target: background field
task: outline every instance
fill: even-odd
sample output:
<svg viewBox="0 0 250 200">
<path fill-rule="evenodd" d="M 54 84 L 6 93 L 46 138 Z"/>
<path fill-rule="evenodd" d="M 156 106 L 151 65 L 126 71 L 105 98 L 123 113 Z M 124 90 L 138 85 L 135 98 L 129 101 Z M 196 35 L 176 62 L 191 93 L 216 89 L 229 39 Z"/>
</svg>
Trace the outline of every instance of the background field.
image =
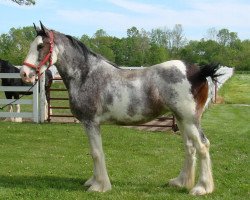
<svg viewBox="0 0 250 200">
<path fill-rule="evenodd" d="M 211 153 L 216 189 L 214 193 L 203 197 L 194 197 L 189 195 L 187 191 L 170 187 L 166 184 L 169 179 L 177 176 L 182 165 L 184 154 L 182 140 L 180 136 L 171 132 L 163 133 L 144 132 L 111 125 L 102 125 L 102 130 L 104 147 L 106 155 L 107 166 L 113 187 L 112 191 L 103 194 L 86 192 L 83 183 L 92 175 L 92 161 L 89 153 L 87 139 L 80 124 L 62 124 L 56 123 L 50 124 L 16 123 L 0 122 L 1 139 L 0 144 L 0 199 L 115 199 L 211 199 L 215 200 L 228 199 L 249 199 L 250 192 L 249 173 L 249 140 L 250 128 L 249 119 L 250 113 L 249 100 L 250 86 L 250 75 L 235 75 L 224 87 L 220 93 L 228 104 L 213 105 L 204 114 L 202 122 L 203 128 L 211 143 Z"/>
</svg>

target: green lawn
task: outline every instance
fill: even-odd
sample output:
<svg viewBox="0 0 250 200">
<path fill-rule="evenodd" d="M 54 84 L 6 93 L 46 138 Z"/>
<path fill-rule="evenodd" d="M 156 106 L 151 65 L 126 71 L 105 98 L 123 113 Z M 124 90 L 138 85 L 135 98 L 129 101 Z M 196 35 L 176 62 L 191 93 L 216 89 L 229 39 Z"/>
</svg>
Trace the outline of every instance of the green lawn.
<svg viewBox="0 0 250 200">
<path fill-rule="evenodd" d="M 249 135 L 250 131 L 249 117 L 250 113 L 250 107 L 231 104 L 213 105 L 204 115 L 202 122 L 204 131 L 211 142 L 211 153 L 216 189 L 214 193 L 203 197 L 194 197 L 189 195 L 187 191 L 170 187 L 166 184 L 169 179 L 177 176 L 181 168 L 184 156 L 183 146 L 181 137 L 172 133 L 144 132 L 112 125 L 105 125 L 101 126 L 108 171 L 114 188 L 106 193 L 88 193 L 82 184 L 92 175 L 92 162 L 89 152 L 87 139 L 80 124 L 44 124 L 0 122 L 0 131 L 1 135 L 0 146 L 0 199 L 76 199 L 157 199 L 185 199 L 238 200 L 249 199 L 250 191 Z M 230 84 L 234 84 L 234 79 L 230 79 L 229 86 L 224 86 L 231 88 Z M 241 104 L 245 94 L 241 98 L 237 103 Z M 249 89 L 246 87 L 243 92 Z"/>
<path fill-rule="evenodd" d="M 110 177 L 113 184 L 113 190 L 104 194 L 92 193 L 87 192 L 83 185 L 84 181 L 92 175 L 92 161 L 89 154 L 87 139 L 83 133 L 80 125 L 74 124 L 44 124 L 40 125 L 28 123 L 17 124 L 1 122 L 0 161 L 0 199 L 79 199 L 90 198 L 97 199 L 101 198 L 106 199 L 193 199 L 199 197 L 191 197 L 186 190 L 180 190 L 166 186 L 167 181 L 177 175 L 181 167 L 184 152 L 181 137 L 170 133 L 155 133 L 143 132 L 116 126 L 104 125 L 102 128 L 104 145 Z M 214 193 L 205 197 L 207 199 L 248 199 L 249 192 L 249 132 L 250 128 L 249 124 L 250 108 L 240 107 L 232 105 L 216 105 L 204 114 L 203 127 L 212 144 L 211 148 L 216 188 Z"/>
<path fill-rule="evenodd" d="M 223 86 L 219 92 L 219 94 L 223 96 L 225 100 L 225 103 L 232 104 L 250 104 L 250 74 L 235 74 L 232 78 L 227 81 L 225 85 L 223 85 Z"/>
</svg>

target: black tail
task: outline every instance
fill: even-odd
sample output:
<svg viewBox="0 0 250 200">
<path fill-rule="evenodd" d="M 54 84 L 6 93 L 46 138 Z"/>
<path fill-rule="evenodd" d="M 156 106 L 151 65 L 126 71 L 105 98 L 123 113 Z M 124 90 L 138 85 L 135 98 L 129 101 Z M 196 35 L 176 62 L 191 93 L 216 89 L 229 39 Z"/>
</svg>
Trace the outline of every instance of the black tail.
<svg viewBox="0 0 250 200">
<path fill-rule="evenodd" d="M 206 82 L 208 80 L 205 78 L 210 77 L 213 81 L 217 82 L 216 78 L 222 75 L 217 72 L 220 67 L 220 65 L 218 64 L 208 64 L 200 66 L 194 65 L 188 65 L 187 72 L 187 77 L 190 82 L 192 86 L 193 87 L 194 87 L 201 84 L 202 83 Z"/>
<path fill-rule="evenodd" d="M 208 77 L 212 77 L 210 78 L 214 81 L 217 81 L 216 78 L 224 74 L 218 74 L 217 72 L 220 67 L 220 65 L 218 64 L 211 63 L 213 64 L 208 64 L 201 66 L 199 71 L 197 75 L 201 81 L 202 80 L 203 80 L 207 78 Z"/>
</svg>

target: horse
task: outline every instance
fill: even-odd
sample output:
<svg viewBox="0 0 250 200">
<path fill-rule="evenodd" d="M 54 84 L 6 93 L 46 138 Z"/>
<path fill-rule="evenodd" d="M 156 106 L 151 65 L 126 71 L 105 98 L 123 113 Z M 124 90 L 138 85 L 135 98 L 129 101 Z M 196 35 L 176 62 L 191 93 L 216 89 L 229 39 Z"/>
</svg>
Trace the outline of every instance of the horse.
<svg viewBox="0 0 250 200">
<path fill-rule="evenodd" d="M 121 69 L 111 62 L 87 48 L 83 43 L 69 35 L 64 34 L 47 28 L 40 22 L 40 28 L 35 27 L 37 34 L 35 40 L 31 43 L 29 52 L 24 62 L 20 72 L 23 81 L 27 83 L 35 82 L 36 72 L 43 71 L 51 65 L 56 63 L 56 66 L 68 91 L 71 111 L 74 115 L 83 125 L 89 141 L 91 154 L 94 165 L 93 176 L 85 182 L 84 186 L 88 187 L 88 191 L 104 192 L 111 189 L 111 183 L 107 171 L 100 130 L 100 123 L 107 121 L 119 124 L 132 124 L 146 122 L 170 110 L 175 115 L 185 146 L 185 158 L 183 167 L 179 175 L 175 178 L 169 181 L 169 186 L 184 187 L 190 189 L 190 194 L 195 195 L 203 195 L 213 192 L 214 186 L 210 156 L 209 151 L 210 143 L 201 128 L 201 118 L 208 95 L 208 88 L 207 77 L 216 78 L 216 73 L 219 66 L 210 64 L 200 67 L 194 64 L 187 64 L 180 60 L 174 60 L 168 61 L 140 70 L 131 70 Z M 197 183 L 195 186 L 195 168 L 196 152 L 199 156 L 200 160 L 200 175 Z"/>
<path fill-rule="evenodd" d="M 0 59 L 0 73 L 20 73 L 20 69 L 13 65 L 9 62 L 5 60 Z M 19 79 L 7 78 L 2 78 L 2 86 L 30 86 L 29 84 L 25 84 L 19 77 Z M 46 70 L 45 73 L 45 91 L 46 99 L 48 102 L 48 98 L 49 88 L 51 87 L 53 76 L 52 78 L 52 73 L 50 70 Z M 20 95 L 30 95 L 33 93 L 31 92 L 21 92 L 13 91 L 15 92 L 9 91 L 4 91 L 6 99 L 19 99 L 20 97 Z M 9 119 L 13 122 L 22 122 L 22 118 L 11 118 Z M 10 104 L 9 107 L 9 112 L 13 112 L 14 110 L 14 108 L 12 104 Z M 19 113 L 20 113 L 20 105 L 18 104 L 16 104 L 16 112 Z M 47 113 L 47 108 L 46 111 L 45 113 Z M 48 115 L 44 116 L 47 117 L 47 116 Z"/>
</svg>

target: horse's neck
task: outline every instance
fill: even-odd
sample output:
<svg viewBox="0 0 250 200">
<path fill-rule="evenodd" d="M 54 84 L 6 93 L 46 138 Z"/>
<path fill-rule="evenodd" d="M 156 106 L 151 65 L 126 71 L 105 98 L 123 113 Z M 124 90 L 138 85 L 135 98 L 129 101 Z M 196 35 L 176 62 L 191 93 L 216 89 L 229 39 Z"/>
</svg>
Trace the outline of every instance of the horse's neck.
<svg viewBox="0 0 250 200">
<path fill-rule="evenodd" d="M 89 61 L 90 60 L 86 61 L 84 55 L 79 55 L 79 53 L 71 52 L 70 53 L 65 51 L 62 55 L 59 55 L 59 61 L 57 65 L 57 67 L 58 71 L 64 82 L 67 88 L 69 88 L 69 86 L 70 82 L 74 82 L 81 79 L 82 80 L 87 77 L 87 76 L 91 69 L 92 71 L 90 64 L 89 66 Z M 87 58 L 92 60 L 90 61 L 92 62 L 96 59 L 91 55 Z"/>
</svg>

